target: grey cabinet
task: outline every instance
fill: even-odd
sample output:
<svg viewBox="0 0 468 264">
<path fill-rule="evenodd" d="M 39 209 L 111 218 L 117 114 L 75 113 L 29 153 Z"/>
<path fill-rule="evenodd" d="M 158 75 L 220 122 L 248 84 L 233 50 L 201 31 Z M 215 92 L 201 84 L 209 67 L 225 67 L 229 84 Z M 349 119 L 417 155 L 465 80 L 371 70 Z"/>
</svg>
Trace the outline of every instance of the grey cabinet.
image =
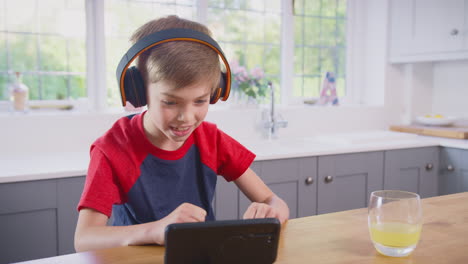
<svg viewBox="0 0 468 264">
<path fill-rule="evenodd" d="M 68 178 L 0 184 L 0 263 L 7 263 L 53 256 L 75 252 L 73 244 L 74 234 L 78 214 L 75 209 L 82 192 L 85 176 Z"/>
<path fill-rule="evenodd" d="M 320 214 L 367 207 L 368 200 L 371 192 L 375 190 L 380 190 L 383 186 L 383 168 L 384 156 L 383 152 L 368 152 L 364 153 L 359 153 L 322 156 L 318 158 L 318 204 L 317 213 Z"/>
<path fill-rule="evenodd" d="M 383 152 L 368 152 L 364 153 L 360 153 L 333 155 L 319 157 L 318 164 L 318 202 L 317 213 L 321 214 L 366 207 L 371 192 L 377 190 L 381 190 L 383 186 L 383 168 L 384 156 Z"/>
<path fill-rule="evenodd" d="M 272 190 L 286 202 L 290 209 L 290 218 L 301 217 L 344 210 L 366 207 L 370 192 L 383 188 L 383 165 L 384 157 L 383 152 L 369 152 L 365 153 L 344 154 L 316 157 L 298 158 L 262 161 L 255 162 L 252 168 Z M 235 184 L 219 179 L 215 199 L 215 212 L 217 219 L 237 219 L 242 217 L 250 202 L 240 191 Z"/>
<path fill-rule="evenodd" d="M 468 191 L 468 150 L 449 148 L 441 148 L 440 155 L 439 183 L 439 194 L 442 195 Z"/>
<path fill-rule="evenodd" d="M 403 190 L 418 193 L 423 198 L 435 196 L 438 194 L 438 177 L 439 155 L 439 147 L 425 147 L 423 148 L 402 149 L 396 150 L 390 150 L 385 152 L 385 162 L 384 185 L 384 189 L 392 189 Z"/>
<path fill-rule="evenodd" d="M 251 167 L 270 188 L 288 204 L 290 211 L 290 218 L 302 217 L 316 214 L 316 193 L 317 171 L 317 158 L 313 157 L 300 158 L 260 161 L 255 161 Z M 214 205 L 217 220 L 230 219 L 240 219 L 250 204 L 250 202 L 234 183 L 229 183 L 220 178 L 218 181 Z"/>
</svg>

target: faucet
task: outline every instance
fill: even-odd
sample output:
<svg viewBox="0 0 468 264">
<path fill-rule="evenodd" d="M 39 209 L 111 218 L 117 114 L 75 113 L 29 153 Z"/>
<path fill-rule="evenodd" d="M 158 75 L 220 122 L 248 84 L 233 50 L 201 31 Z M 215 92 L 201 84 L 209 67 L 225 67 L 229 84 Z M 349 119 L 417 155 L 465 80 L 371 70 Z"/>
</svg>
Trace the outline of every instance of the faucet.
<svg viewBox="0 0 468 264">
<path fill-rule="evenodd" d="M 275 95 L 273 86 L 271 81 L 269 81 L 268 84 L 268 88 L 270 89 L 271 95 L 271 102 L 269 114 L 267 119 L 268 119 L 264 124 L 264 128 L 268 129 L 267 130 L 267 135 L 269 139 L 276 138 L 277 138 L 277 132 L 278 128 L 286 128 L 288 124 L 289 123 L 280 116 L 281 115 L 277 116 L 275 112 Z"/>
</svg>

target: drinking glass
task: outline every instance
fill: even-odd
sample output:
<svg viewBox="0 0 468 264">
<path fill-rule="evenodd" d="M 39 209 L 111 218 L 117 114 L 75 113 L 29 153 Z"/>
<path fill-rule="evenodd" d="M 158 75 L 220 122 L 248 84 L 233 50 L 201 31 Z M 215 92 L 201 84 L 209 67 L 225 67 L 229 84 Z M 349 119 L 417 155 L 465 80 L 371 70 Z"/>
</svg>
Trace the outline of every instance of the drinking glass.
<svg viewBox="0 0 468 264">
<path fill-rule="evenodd" d="M 416 247 L 419 240 L 422 227 L 422 209 L 419 195 L 415 193 L 395 190 L 382 190 L 371 192 L 368 210 L 368 225 L 371 239 L 377 251 L 383 255 L 395 257 L 403 257 L 409 255 Z"/>
</svg>

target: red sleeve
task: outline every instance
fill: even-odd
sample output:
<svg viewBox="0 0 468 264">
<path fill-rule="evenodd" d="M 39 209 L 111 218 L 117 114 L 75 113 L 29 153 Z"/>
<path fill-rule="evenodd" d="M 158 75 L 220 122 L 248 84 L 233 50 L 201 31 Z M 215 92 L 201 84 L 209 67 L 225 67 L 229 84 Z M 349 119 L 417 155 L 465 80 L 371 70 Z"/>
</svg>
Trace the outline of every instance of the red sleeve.
<svg viewBox="0 0 468 264">
<path fill-rule="evenodd" d="M 223 176 L 228 181 L 234 181 L 244 173 L 250 166 L 255 159 L 255 155 L 245 147 L 237 141 L 222 131 L 217 129 L 217 165 L 217 173 Z"/>
<path fill-rule="evenodd" d="M 122 197 L 120 187 L 116 184 L 116 180 L 109 162 L 106 157 L 99 148 L 93 147 L 91 151 L 91 158 L 83 192 L 78 207 L 78 211 L 84 208 L 92 208 L 110 217 L 112 210 L 112 205 L 115 204 L 122 203 Z"/>
</svg>

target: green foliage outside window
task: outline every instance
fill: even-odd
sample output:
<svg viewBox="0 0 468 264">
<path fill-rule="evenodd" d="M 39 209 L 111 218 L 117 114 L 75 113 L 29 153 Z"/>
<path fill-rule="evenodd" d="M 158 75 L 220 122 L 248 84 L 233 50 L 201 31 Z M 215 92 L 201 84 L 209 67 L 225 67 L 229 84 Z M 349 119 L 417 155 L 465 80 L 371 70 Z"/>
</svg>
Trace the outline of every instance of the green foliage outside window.
<svg viewBox="0 0 468 264">
<path fill-rule="evenodd" d="M 30 89 L 30 99 L 35 100 L 87 97 L 85 36 L 67 36 L 67 30 L 57 29 L 62 20 L 85 27 L 85 19 L 80 22 L 67 20 L 68 13 L 60 15 L 63 10 L 74 10 L 71 14 L 80 13 L 84 19 L 84 2 L 80 0 L 66 1 L 37 1 L 38 9 L 26 12 L 20 7 L 27 2 L 36 3 L 36 0 L 4 0 L 6 8 L 0 10 L 0 100 L 8 99 L 7 84 L 13 80 L 15 71 L 24 72 L 22 80 Z M 237 60 L 243 66 L 249 69 L 260 67 L 264 72 L 266 80 L 271 81 L 280 96 L 281 32 L 281 0 L 208 0 L 206 24 L 213 32 L 215 39 L 220 43 L 229 61 Z M 294 36 L 295 40 L 294 55 L 294 96 L 317 96 L 325 71 L 335 72 L 339 97 L 345 94 L 345 54 L 346 0 L 294 0 Z M 120 106 L 119 92 L 115 78 L 115 68 L 122 55 L 129 47 L 128 39 L 133 31 L 148 20 L 175 13 L 181 17 L 196 20 L 196 0 L 146 1 L 118 0 L 106 0 L 104 15 L 106 27 L 106 73 L 107 86 L 108 104 L 112 106 Z M 13 28 L 10 22 L 16 17 L 11 14 L 18 14 Z M 38 21 L 34 11 L 41 15 Z"/>
</svg>

